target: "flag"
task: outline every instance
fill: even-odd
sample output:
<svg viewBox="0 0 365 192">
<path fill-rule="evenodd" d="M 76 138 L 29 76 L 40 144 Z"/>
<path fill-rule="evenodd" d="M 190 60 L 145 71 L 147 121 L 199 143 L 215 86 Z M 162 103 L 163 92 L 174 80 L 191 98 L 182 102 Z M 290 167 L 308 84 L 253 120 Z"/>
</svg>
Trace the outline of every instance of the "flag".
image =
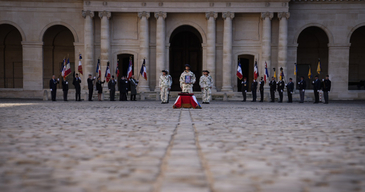
<svg viewBox="0 0 365 192">
<path fill-rule="evenodd" d="M 81 59 L 82 61 L 82 56 L 83 55 L 79 54 L 79 59 L 78 72 L 83 75 L 82 64 Z"/>
<path fill-rule="evenodd" d="M 283 80 L 285 75 L 284 74 L 282 66 L 280 69 L 280 75 L 279 79 L 282 80 Z"/>
<path fill-rule="evenodd" d="M 64 58 L 61 65 L 61 70 L 60 73 L 61 71 L 61 76 L 64 77 L 65 67 L 65 58 Z"/>
<path fill-rule="evenodd" d="M 308 78 L 311 79 L 312 77 L 311 66 L 309 66 Z"/>
<path fill-rule="evenodd" d="M 237 74 L 237 77 L 241 80 L 243 78 L 243 74 L 240 62 L 238 62 L 238 66 L 236 76 Z"/>
<path fill-rule="evenodd" d="M 145 60 L 144 58 L 141 68 L 140 73 L 143 77 L 146 81 L 147 79 L 147 73 L 145 64 Z"/>
<path fill-rule="evenodd" d="M 65 69 L 66 67 L 64 74 L 64 78 L 66 78 L 70 73 L 71 75 L 71 68 L 69 59 L 68 57 L 66 66 Z"/>
<path fill-rule="evenodd" d="M 127 78 L 128 80 L 132 77 L 133 73 L 132 68 L 132 58 L 130 57 L 128 70 L 127 74 Z"/>
<path fill-rule="evenodd" d="M 297 75 L 297 65 L 298 64 L 294 63 L 294 75 Z"/>
<path fill-rule="evenodd" d="M 107 64 L 106 72 L 105 70 L 105 76 L 106 82 L 110 82 L 109 81 L 111 77 L 109 65 L 109 61 Z"/>
<path fill-rule="evenodd" d="M 117 65 L 115 74 L 116 74 L 118 78 L 119 76 L 119 60 L 117 60 Z"/>
<path fill-rule="evenodd" d="M 101 72 L 100 59 L 98 59 L 97 68 L 96 67 L 96 72 L 100 78 L 101 76 Z"/>
<path fill-rule="evenodd" d="M 258 79 L 257 78 L 259 75 L 258 66 L 257 65 L 257 61 L 255 61 L 254 70 L 254 79 Z"/>
<path fill-rule="evenodd" d="M 318 59 L 317 72 L 319 75 L 321 71 L 321 64 L 320 59 Z"/>
<path fill-rule="evenodd" d="M 265 63 L 265 73 L 264 80 L 266 84 L 266 80 L 270 78 L 268 77 L 270 77 L 268 72 L 266 60 Z"/>
<path fill-rule="evenodd" d="M 275 68 L 273 68 L 274 72 L 274 75 L 273 75 L 276 80 L 277 75 L 276 77 L 276 73 Z"/>
</svg>

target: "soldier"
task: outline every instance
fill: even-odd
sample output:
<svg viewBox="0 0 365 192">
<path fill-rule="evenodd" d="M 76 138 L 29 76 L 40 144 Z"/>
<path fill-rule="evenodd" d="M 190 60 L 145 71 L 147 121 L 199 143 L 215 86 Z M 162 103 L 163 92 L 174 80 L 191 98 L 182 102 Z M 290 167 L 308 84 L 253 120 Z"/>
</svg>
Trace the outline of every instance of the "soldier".
<svg viewBox="0 0 365 192">
<path fill-rule="evenodd" d="M 55 76 L 56 75 L 53 75 L 51 80 L 50 81 L 49 86 L 50 84 L 50 88 L 52 99 L 52 101 L 56 101 L 57 83 L 58 85 L 59 83 L 59 77 L 56 81 Z"/>
<path fill-rule="evenodd" d="M 119 84 L 120 97 L 120 101 L 125 101 L 127 100 L 127 96 L 126 94 L 128 90 L 127 85 L 128 87 L 128 82 L 124 76 L 122 76 L 122 77 Z"/>
<path fill-rule="evenodd" d="M 168 100 L 169 91 L 171 90 L 171 84 L 170 79 L 167 75 L 167 71 L 163 69 L 162 74 L 159 79 L 159 83 L 161 98 L 161 103 L 163 104 L 167 104 Z"/>
<path fill-rule="evenodd" d="M 93 79 L 91 74 L 90 73 L 87 80 L 88 85 L 89 95 L 88 100 L 91 101 L 92 101 L 93 89 L 93 88 L 95 77 Z"/>
<path fill-rule="evenodd" d="M 244 79 L 241 83 L 242 87 L 241 91 L 242 90 L 243 99 L 242 102 L 245 102 L 246 100 L 246 94 L 248 90 L 248 83 L 246 79 L 246 77 L 244 77 Z"/>
<path fill-rule="evenodd" d="M 276 86 L 276 82 L 274 77 L 272 77 L 272 79 L 269 84 L 270 88 L 271 102 L 275 102 L 275 94 Z"/>
<path fill-rule="evenodd" d="M 80 97 L 81 89 L 81 85 L 80 87 L 81 79 L 78 75 L 78 74 L 77 72 L 75 78 L 74 76 L 73 84 L 75 87 L 76 91 L 75 98 L 76 96 L 76 101 L 81 101 L 81 95 Z"/>
<path fill-rule="evenodd" d="M 105 79 L 102 83 L 100 75 L 97 79 L 96 86 L 96 88 L 98 92 L 98 100 L 101 101 L 101 97 L 103 90 L 102 84 L 106 83 L 105 82 Z"/>
<path fill-rule="evenodd" d="M 304 101 L 304 97 L 306 86 L 306 81 L 304 80 L 304 76 L 301 76 L 301 80 L 302 81 L 298 82 L 300 93 L 300 103 L 303 103 Z"/>
<path fill-rule="evenodd" d="M 317 76 L 316 74 L 315 79 L 316 80 L 312 81 L 312 85 L 314 86 L 314 92 L 315 100 L 314 104 L 318 104 L 319 102 L 319 92 L 321 88 L 321 83 L 319 79 L 318 78 L 318 74 Z"/>
<path fill-rule="evenodd" d="M 115 79 L 114 80 L 114 75 L 112 75 L 112 79 L 110 80 L 108 84 L 108 88 L 110 92 L 110 101 L 115 101 L 115 87 L 117 83 Z"/>
<path fill-rule="evenodd" d="M 258 82 L 257 84 L 256 79 L 253 79 L 253 81 L 251 85 L 252 96 L 253 98 L 252 102 L 256 102 L 256 99 L 257 95 L 256 94 L 257 90 L 257 86 Z"/>
<path fill-rule="evenodd" d="M 323 90 L 325 103 L 323 104 L 328 104 L 328 93 L 330 92 L 331 86 L 331 81 L 329 79 L 329 75 L 326 75 L 326 79 L 324 80 L 323 81 Z"/>
<path fill-rule="evenodd" d="M 134 75 L 132 75 L 129 81 L 130 81 L 131 91 L 131 95 L 130 100 L 132 101 L 136 101 L 136 97 L 137 91 L 136 89 L 138 84 L 138 81 L 134 79 Z"/>
<path fill-rule="evenodd" d="M 168 78 L 169 78 L 170 82 L 170 87 L 171 87 L 173 82 L 172 79 L 171 75 L 169 75 L 169 71 L 167 70 L 166 70 Z M 170 90 L 169 93 L 167 100 L 167 103 L 169 103 Z"/>
<path fill-rule="evenodd" d="M 69 88 L 68 86 L 68 82 L 66 78 L 64 78 L 62 82 L 63 95 L 64 101 L 67 101 L 67 97 Z"/>
<path fill-rule="evenodd" d="M 280 81 L 279 80 L 277 84 L 277 88 L 279 95 L 279 99 L 280 97 L 279 103 L 282 103 L 283 99 L 284 84 L 284 82 L 285 81 L 281 80 Z"/>
<path fill-rule="evenodd" d="M 292 96 L 294 89 L 294 83 L 292 82 L 292 78 L 289 78 L 289 83 L 286 85 L 287 89 L 288 99 L 288 103 L 292 103 Z"/>
<path fill-rule="evenodd" d="M 213 80 L 211 76 L 208 74 L 211 73 L 207 70 L 205 70 L 204 69 L 203 74 L 200 78 L 199 84 L 201 88 L 203 94 L 202 101 L 203 99 L 203 104 L 208 104 L 210 103 L 211 95 L 211 89 L 213 86 Z"/>
<path fill-rule="evenodd" d="M 186 64 L 185 66 L 185 70 L 181 75 L 179 80 L 180 82 L 180 86 L 182 90 L 182 92 L 187 93 L 193 93 L 193 85 L 196 81 L 196 78 L 194 73 L 190 71 L 190 67 L 191 68 L 189 64 Z"/>
<path fill-rule="evenodd" d="M 264 96 L 264 88 L 265 80 L 264 82 L 263 77 L 261 77 L 261 79 L 259 83 L 260 87 L 259 86 L 260 94 L 260 98 L 261 96 L 260 101 L 261 102 L 263 102 Z"/>
</svg>

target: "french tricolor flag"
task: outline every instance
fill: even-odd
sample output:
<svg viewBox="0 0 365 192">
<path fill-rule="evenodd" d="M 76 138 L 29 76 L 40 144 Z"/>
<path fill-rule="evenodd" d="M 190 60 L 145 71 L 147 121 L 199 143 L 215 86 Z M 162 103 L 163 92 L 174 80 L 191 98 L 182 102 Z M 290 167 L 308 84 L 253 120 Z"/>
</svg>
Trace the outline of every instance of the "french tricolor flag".
<svg viewBox="0 0 365 192">
<path fill-rule="evenodd" d="M 243 78 L 243 74 L 240 62 L 238 63 L 237 74 L 236 72 L 237 77 L 241 80 Z"/>
<path fill-rule="evenodd" d="M 145 64 L 145 59 L 144 59 L 141 67 L 140 74 L 142 75 L 145 80 L 147 80 L 147 72 Z"/>
</svg>

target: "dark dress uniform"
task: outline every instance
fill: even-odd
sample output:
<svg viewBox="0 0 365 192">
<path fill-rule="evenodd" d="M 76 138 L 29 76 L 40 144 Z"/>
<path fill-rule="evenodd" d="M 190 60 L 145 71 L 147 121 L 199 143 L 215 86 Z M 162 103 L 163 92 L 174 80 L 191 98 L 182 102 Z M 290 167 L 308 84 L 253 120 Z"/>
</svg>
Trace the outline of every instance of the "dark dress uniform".
<svg viewBox="0 0 365 192">
<path fill-rule="evenodd" d="M 331 81 L 329 79 L 325 79 L 323 82 L 323 90 L 322 88 L 324 95 L 325 104 L 328 104 L 328 92 L 330 92 L 331 86 Z"/>
<path fill-rule="evenodd" d="M 298 82 L 300 93 L 300 103 L 303 103 L 304 101 L 304 97 L 306 86 L 306 82 L 304 79 L 302 80 L 299 82 Z"/>
<path fill-rule="evenodd" d="M 63 95 L 64 101 L 67 101 L 67 97 L 69 88 L 68 85 L 68 81 L 67 80 L 63 80 L 62 83 Z"/>
<path fill-rule="evenodd" d="M 312 85 L 314 86 L 314 90 L 315 102 L 313 103 L 319 103 L 319 91 L 321 88 L 321 81 L 318 79 L 316 79 L 316 80 L 312 82 Z"/>
<path fill-rule="evenodd" d="M 73 85 L 75 86 L 76 91 L 75 98 L 76 96 L 76 101 L 81 101 L 81 95 L 80 97 L 81 89 L 81 85 L 80 87 L 81 79 L 80 77 L 75 77 L 73 81 Z"/>
<path fill-rule="evenodd" d="M 132 101 L 136 101 L 136 98 L 137 90 L 136 90 L 138 83 L 135 79 L 131 78 L 130 81 L 131 91 L 131 95 L 130 100 Z"/>
<path fill-rule="evenodd" d="M 253 83 L 252 81 L 251 87 L 252 95 L 253 99 L 252 102 L 256 102 L 257 94 L 256 95 L 257 91 L 257 84 L 258 84 L 255 80 Z"/>
<path fill-rule="evenodd" d="M 276 86 L 276 82 L 277 81 L 273 80 L 272 81 L 271 80 L 269 84 L 270 88 L 271 102 L 275 102 L 275 96 Z"/>
<path fill-rule="evenodd" d="M 120 101 L 126 101 L 127 99 L 128 83 L 129 82 L 125 79 L 123 79 L 125 80 L 121 79 L 119 85 L 120 97 Z"/>
<path fill-rule="evenodd" d="M 288 101 L 288 103 L 292 103 L 292 96 L 294 89 L 294 83 L 293 82 L 289 82 L 286 87 L 287 87 Z"/>
<path fill-rule="evenodd" d="M 284 86 L 284 81 L 280 80 L 277 84 L 277 92 L 278 90 L 280 101 L 279 99 L 280 104 L 283 100 L 283 96 Z"/>
<path fill-rule="evenodd" d="M 89 78 L 87 80 L 88 85 L 89 95 L 88 100 L 91 101 L 92 101 L 93 89 L 93 83 L 95 79 Z"/>
<path fill-rule="evenodd" d="M 50 84 L 51 93 L 52 99 L 52 101 L 56 101 L 57 83 L 58 85 L 59 83 L 59 81 L 55 79 L 51 79 L 49 84 Z"/>
<path fill-rule="evenodd" d="M 103 82 L 100 80 L 99 79 L 96 83 L 96 88 L 99 94 L 101 94 L 103 90 L 102 84 L 106 83 L 105 82 L 105 79 Z"/>
<path fill-rule="evenodd" d="M 266 81 L 262 80 L 261 79 L 259 88 L 260 94 L 260 98 L 261 96 L 260 101 L 261 102 L 263 102 L 264 96 L 264 86 L 265 82 Z"/>
<path fill-rule="evenodd" d="M 115 101 L 114 97 L 115 99 L 115 92 L 116 80 L 110 80 L 108 84 L 108 88 L 110 91 L 110 101 Z"/>
<path fill-rule="evenodd" d="M 242 90 L 243 100 L 245 103 L 246 99 L 246 93 L 248 90 L 248 82 L 247 81 L 243 81 L 241 82 L 242 86 Z"/>
</svg>

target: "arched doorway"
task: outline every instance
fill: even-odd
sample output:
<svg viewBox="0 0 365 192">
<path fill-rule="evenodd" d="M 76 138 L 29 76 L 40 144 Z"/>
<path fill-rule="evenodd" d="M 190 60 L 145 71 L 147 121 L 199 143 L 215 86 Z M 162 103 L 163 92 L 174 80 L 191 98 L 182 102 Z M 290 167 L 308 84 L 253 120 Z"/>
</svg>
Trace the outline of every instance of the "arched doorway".
<svg viewBox="0 0 365 192">
<path fill-rule="evenodd" d="M 119 66 L 118 66 L 120 74 L 119 77 L 120 80 L 122 76 L 127 76 L 127 75 L 129 64 L 130 59 L 131 59 L 132 65 L 132 72 L 134 75 L 133 71 L 134 73 L 134 58 L 132 54 L 121 54 L 117 55 L 118 62 Z"/>
<path fill-rule="evenodd" d="M 184 64 L 190 64 L 192 72 L 196 75 L 197 80 L 193 88 L 195 92 L 200 90 L 198 81 L 202 73 L 202 38 L 199 32 L 193 27 L 186 25 L 179 27 L 175 29 L 170 38 L 170 48 L 169 52 L 170 54 L 169 58 L 170 58 L 169 64 L 170 68 L 170 74 L 173 79 L 173 84 L 171 90 L 174 91 L 181 91 L 179 80 L 180 76 L 184 69 Z"/>
<path fill-rule="evenodd" d="M 43 36 L 43 86 L 45 89 L 49 88 L 49 81 L 53 74 L 58 78 L 62 79 L 61 74 L 61 69 L 62 63 L 64 58 L 69 58 L 71 66 L 72 74 L 67 77 L 67 80 L 72 81 L 73 77 L 73 73 L 75 70 L 75 61 L 74 44 L 73 46 L 74 41 L 74 37 L 71 31 L 67 27 L 60 25 L 54 25 L 46 30 Z M 69 83 L 69 88 L 74 89 L 72 83 Z M 58 86 L 58 88 L 62 88 L 61 82 Z"/>
<path fill-rule="evenodd" d="M 251 84 L 253 80 L 254 62 L 254 56 L 252 55 L 239 55 L 238 58 L 238 62 L 241 63 L 242 73 L 243 71 L 243 77 L 246 77 L 248 82 L 249 82 L 249 91 L 251 91 Z M 242 90 L 241 82 L 244 80 L 242 79 L 241 81 L 238 77 L 237 79 L 237 91 L 239 92 L 243 91 Z M 236 69 L 238 67 L 238 63 L 237 62 L 237 66 Z"/>
<path fill-rule="evenodd" d="M 349 82 L 348 89 L 350 90 L 361 89 L 365 89 L 365 35 L 365 26 L 362 26 L 354 31 L 350 39 L 351 47 L 350 45 L 349 66 Z"/>
<path fill-rule="evenodd" d="M 297 81 L 300 81 L 300 76 L 304 76 L 307 82 L 307 89 L 312 89 L 313 87 L 310 81 L 314 80 L 314 76 L 318 74 L 317 73 L 318 58 L 321 62 L 321 73 L 318 75 L 321 80 L 328 74 L 328 46 L 329 40 L 327 35 L 324 30 L 318 27 L 308 27 L 301 32 L 299 36 L 297 41 L 298 45 L 297 52 L 297 70 L 298 68 L 297 77 Z M 311 79 L 308 78 L 309 67 L 311 67 L 312 75 Z"/>
<path fill-rule="evenodd" d="M 23 80 L 22 47 L 21 43 L 22 39 L 21 35 L 17 28 L 11 25 L 7 24 L 1 24 L 0 27 L 0 84 L 0 88 L 23 88 Z"/>
</svg>

